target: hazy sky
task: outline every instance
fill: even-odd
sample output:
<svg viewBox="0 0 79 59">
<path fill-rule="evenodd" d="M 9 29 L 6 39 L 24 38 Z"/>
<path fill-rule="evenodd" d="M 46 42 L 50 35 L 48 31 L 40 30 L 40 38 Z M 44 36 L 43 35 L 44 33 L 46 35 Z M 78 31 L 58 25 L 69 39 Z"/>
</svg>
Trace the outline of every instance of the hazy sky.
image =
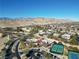
<svg viewBox="0 0 79 59">
<path fill-rule="evenodd" d="M 51 18 L 49 17 L 56 18 L 69 18 L 79 20 L 79 0 L 0 0 L 0 17 L 11 17 L 9 18 L 13 17 L 11 18 L 20 17 L 48 17 Z"/>
</svg>

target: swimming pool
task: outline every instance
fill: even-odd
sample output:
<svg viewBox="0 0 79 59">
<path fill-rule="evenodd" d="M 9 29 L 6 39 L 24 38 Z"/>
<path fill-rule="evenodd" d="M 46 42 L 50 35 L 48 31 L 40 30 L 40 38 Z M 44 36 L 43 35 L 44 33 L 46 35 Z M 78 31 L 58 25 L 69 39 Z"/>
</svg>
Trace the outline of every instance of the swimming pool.
<svg viewBox="0 0 79 59">
<path fill-rule="evenodd" d="M 75 52 L 73 52 L 69 51 L 68 58 L 69 59 L 79 59 L 79 53 Z"/>
</svg>

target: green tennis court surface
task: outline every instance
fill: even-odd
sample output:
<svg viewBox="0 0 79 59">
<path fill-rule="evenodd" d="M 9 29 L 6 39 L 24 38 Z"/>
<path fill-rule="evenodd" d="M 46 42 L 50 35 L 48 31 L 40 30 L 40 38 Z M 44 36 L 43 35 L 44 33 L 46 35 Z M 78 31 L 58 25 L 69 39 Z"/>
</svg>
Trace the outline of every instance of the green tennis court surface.
<svg viewBox="0 0 79 59">
<path fill-rule="evenodd" d="M 52 53 L 63 54 L 64 50 L 64 45 L 58 44 L 54 44 L 51 49 L 51 51 Z"/>
</svg>

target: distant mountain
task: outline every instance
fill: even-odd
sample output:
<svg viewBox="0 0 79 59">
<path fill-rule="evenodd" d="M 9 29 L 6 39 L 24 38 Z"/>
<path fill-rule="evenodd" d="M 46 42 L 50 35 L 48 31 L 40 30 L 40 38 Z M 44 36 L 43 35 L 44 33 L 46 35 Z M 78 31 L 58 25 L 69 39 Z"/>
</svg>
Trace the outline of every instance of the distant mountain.
<svg viewBox="0 0 79 59">
<path fill-rule="evenodd" d="M 4 17 L 2 18 L 0 18 L 0 20 L 14 20 L 12 18 Z"/>
<path fill-rule="evenodd" d="M 40 18 L 42 17 L 36 18 L 29 18 L 31 17 L 27 18 L 13 18 L 15 19 L 5 17 L 4 18 L 0 18 L 0 27 L 4 27 L 11 26 L 9 27 L 14 26 L 12 27 L 19 26 L 24 26 L 36 24 L 49 24 L 58 23 L 62 23 L 71 22 L 68 20 L 61 19 L 51 18 Z"/>
</svg>

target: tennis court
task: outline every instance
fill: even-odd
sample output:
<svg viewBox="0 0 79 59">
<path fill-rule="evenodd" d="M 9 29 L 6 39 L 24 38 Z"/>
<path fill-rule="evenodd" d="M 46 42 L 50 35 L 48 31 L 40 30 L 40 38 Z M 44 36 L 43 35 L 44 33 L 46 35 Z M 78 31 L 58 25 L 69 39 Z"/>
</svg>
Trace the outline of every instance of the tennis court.
<svg viewBox="0 0 79 59">
<path fill-rule="evenodd" d="M 54 44 L 51 49 L 51 52 L 61 54 L 63 54 L 64 50 L 64 45 L 58 44 Z"/>
</svg>

